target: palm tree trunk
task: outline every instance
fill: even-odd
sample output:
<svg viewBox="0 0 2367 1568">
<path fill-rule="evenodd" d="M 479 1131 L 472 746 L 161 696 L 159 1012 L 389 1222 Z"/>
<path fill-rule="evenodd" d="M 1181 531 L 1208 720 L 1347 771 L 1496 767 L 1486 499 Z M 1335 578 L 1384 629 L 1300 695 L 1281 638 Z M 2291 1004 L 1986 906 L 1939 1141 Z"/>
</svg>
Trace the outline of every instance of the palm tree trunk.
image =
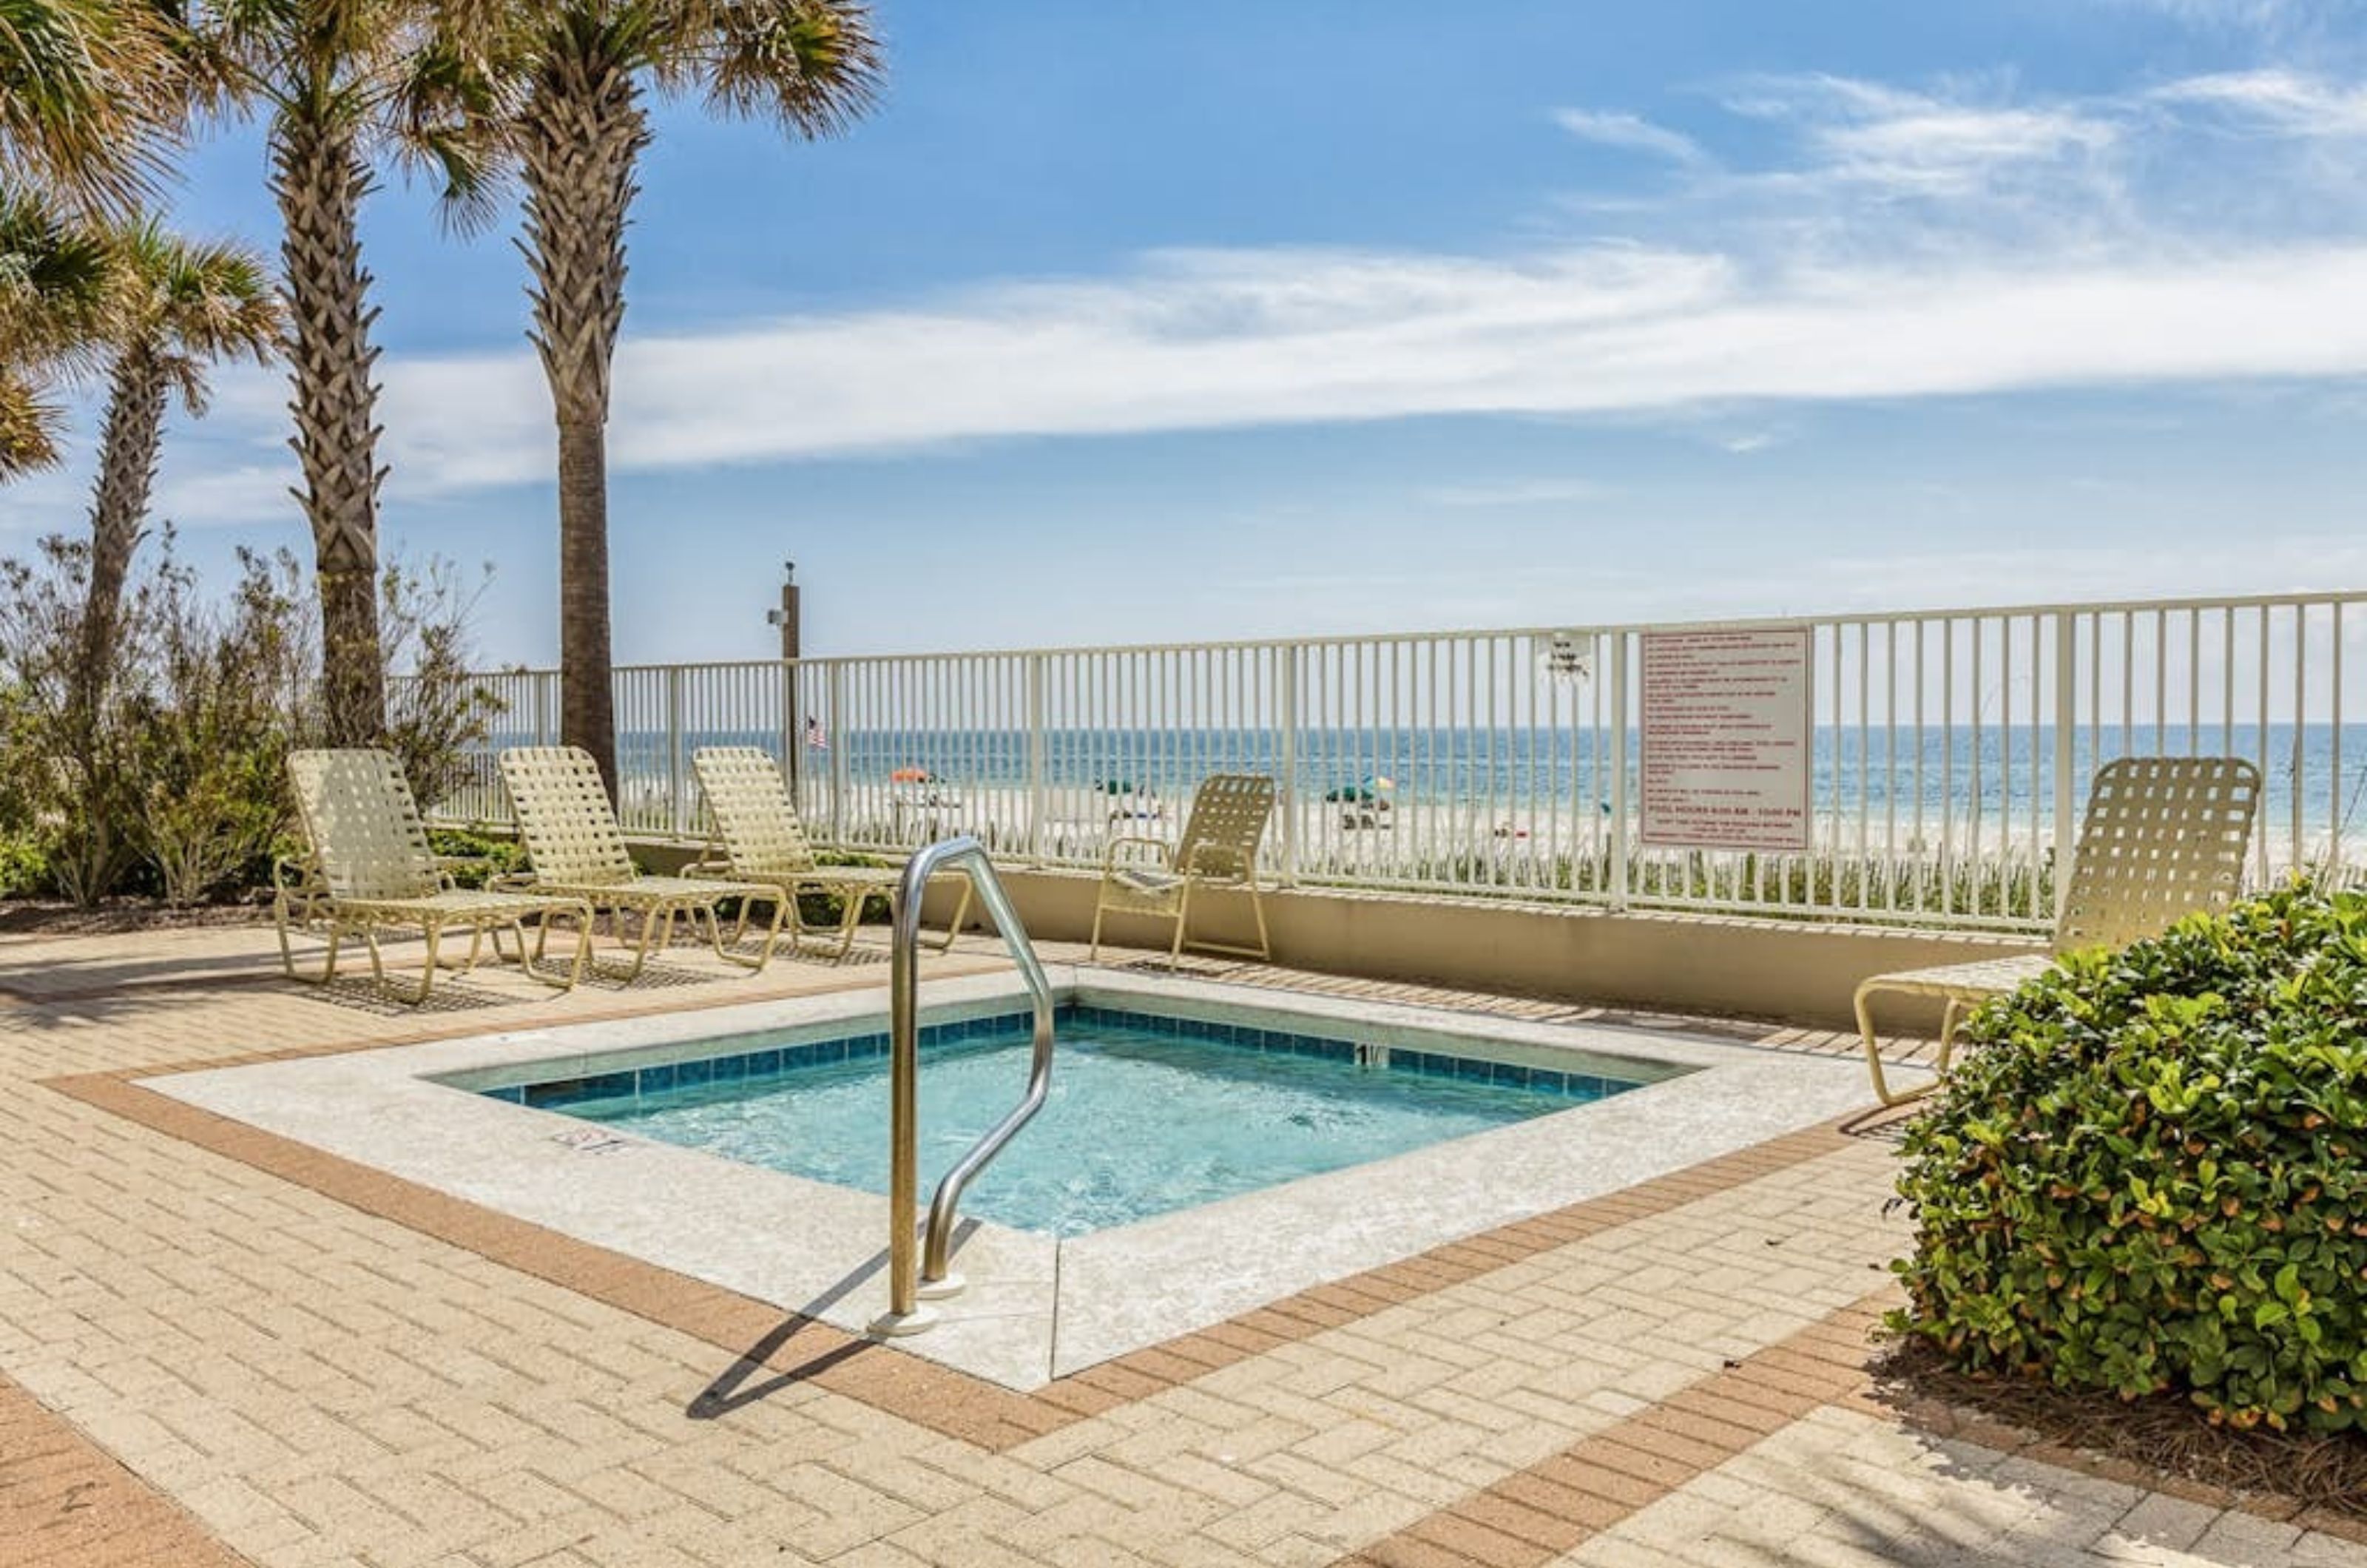
<svg viewBox="0 0 2367 1568">
<path fill-rule="evenodd" d="M 384 476 L 375 458 L 375 350 L 368 338 L 378 312 L 366 302 L 370 276 L 361 265 L 357 229 L 358 207 L 373 182 L 349 127 L 283 113 L 275 128 L 273 176 L 284 226 L 282 254 L 289 323 L 288 355 L 292 366 L 294 440 L 305 483 L 299 495 L 313 532 L 323 630 L 323 697 L 330 744 L 376 745 L 385 731 L 384 671 L 379 641 L 376 587 L 377 499 Z"/>
<path fill-rule="evenodd" d="M 561 739 L 591 752 L 614 801 L 617 789 L 612 682 L 604 423 L 597 420 L 561 418 L 559 428 Z"/>
<path fill-rule="evenodd" d="M 526 230 L 535 343 L 550 389 L 559 436 L 561 716 L 562 739 L 592 752 L 613 797 L 617 788 L 612 682 L 605 431 L 609 407 L 610 367 L 621 324 L 626 263 L 624 231 L 637 186 L 633 170 L 650 131 L 627 63 L 605 55 L 593 36 L 566 34 L 533 88 L 521 119 Z"/>
<path fill-rule="evenodd" d="M 168 390 L 166 375 L 154 343 L 135 342 L 123 348 L 116 362 L 104 432 L 99 474 L 93 502 L 90 573 L 74 676 L 76 710 L 94 716 L 103 703 L 130 562 L 142 532 L 157 466 Z"/>
</svg>

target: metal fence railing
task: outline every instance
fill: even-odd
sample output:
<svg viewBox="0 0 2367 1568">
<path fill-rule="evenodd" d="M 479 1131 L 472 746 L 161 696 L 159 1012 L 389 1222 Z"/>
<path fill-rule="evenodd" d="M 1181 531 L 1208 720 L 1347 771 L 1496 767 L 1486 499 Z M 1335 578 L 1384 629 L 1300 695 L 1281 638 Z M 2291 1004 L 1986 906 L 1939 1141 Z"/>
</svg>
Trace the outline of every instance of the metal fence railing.
<svg viewBox="0 0 2367 1568">
<path fill-rule="evenodd" d="M 701 830 L 688 757 L 701 744 L 760 744 L 782 760 L 816 839 L 841 851 L 898 853 L 954 832 L 976 834 L 999 858 L 1049 866 L 1095 866 L 1115 836 L 1177 832 L 1197 780 L 1217 771 L 1272 773 L 1281 786 L 1267 852 L 1277 881 L 1374 889 L 2004 929 L 2046 926 L 2092 770 L 2117 755 L 2214 752 L 2250 757 L 2268 781 L 2252 872 L 2257 882 L 2301 866 L 2348 878 L 2361 861 L 2360 694 L 2344 680 L 2366 619 L 2367 592 L 2036 606 L 1661 627 L 1639 626 L 640 667 L 616 671 L 620 808 L 635 830 L 689 838 Z M 1806 633 L 1814 718 L 1806 733 L 1814 832 L 1805 852 L 1648 848 L 1639 836 L 1640 648 L 1653 631 L 1744 628 Z M 503 745 L 557 739 L 556 673 L 519 671 L 483 677 L 506 707 L 469 782 L 437 808 L 444 820 L 505 818 L 492 754 Z"/>
</svg>

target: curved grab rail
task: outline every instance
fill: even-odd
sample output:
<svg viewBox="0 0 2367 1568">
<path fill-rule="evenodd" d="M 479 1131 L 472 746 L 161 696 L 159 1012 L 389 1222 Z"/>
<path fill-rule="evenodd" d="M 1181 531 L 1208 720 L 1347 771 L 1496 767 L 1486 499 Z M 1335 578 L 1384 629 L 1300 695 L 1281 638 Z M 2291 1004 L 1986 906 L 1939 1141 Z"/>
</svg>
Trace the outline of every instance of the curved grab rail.
<svg viewBox="0 0 2367 1568">
<path fill-rule="evenodd" d="M 962 1287 L 946 1265 L 961 1197 L 968 1185 L 1042 1106 L 1048 1091 L 1054 1037 L 1054 1003 L 1049 981 L 982 843 L 966 834 L 924 846 L 908 862 L 893 898 L 890 990 L 891 1088 L 889 1311 L 872 1324 L 874 1332 L 891 1335 L 919 1332 L 935 1321 L 934 1312 L 919 1303 L 920 1294 L 951 1295 Z M 930 1205 L 923 1249 L 917 1223 L 918 953 L 922 901 L 931 877 L 957 869 L 965 874 L 1021 972 L 1033 1003 L 1033 1050 L 1027 1088 L 1018 1105 L 982 1137 L 940 1180 Z"/>
</svg>

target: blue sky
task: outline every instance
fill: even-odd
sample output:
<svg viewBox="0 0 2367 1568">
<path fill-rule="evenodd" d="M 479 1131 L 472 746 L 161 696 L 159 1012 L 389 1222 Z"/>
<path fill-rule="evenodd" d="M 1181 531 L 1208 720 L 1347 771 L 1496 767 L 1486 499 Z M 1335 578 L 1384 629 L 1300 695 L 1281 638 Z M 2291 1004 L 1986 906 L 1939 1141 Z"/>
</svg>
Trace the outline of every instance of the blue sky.
<svg viewBox="0 0 2367 1568">
<path fill-rule="evenodd" d="M 1189 7 L 1025 0 L 993 7 L 881 0 L 891 81 L 881 109 L 843 141 L 806 145 L 667 106 L 645 170 L 612 443 L 617 654 L 626 660 L 764 657 L 778 561 L 798 559 L 811 653 L 1524 625 L 2367 585 L 2367 27 L 2354 6 L 2302 0 L 2007 0 L 1944 6 L 1829 0 L 1614 6 L 1545 0 L 1217 0 Z M 513 219 L 470 241 L 439 234 L 425 197 L 391 177 L 366 225 L 386 353 L 384 548 L 493 563 L 478 639 L 489 659 L 546 663 L 556 650 L 549 408 L 527 348 Z M 175 429 L 159 500 L 201 562 L 243 543 L 311 548 L 294 503 L 276 376 L 226 374 L 210 418 Z M 218 133 L 189 159 L 176 220 L 275 243 L 256 134 Z M 0 494 L 0 549 L 80 522 L 88 462 Z"/>
</svg>

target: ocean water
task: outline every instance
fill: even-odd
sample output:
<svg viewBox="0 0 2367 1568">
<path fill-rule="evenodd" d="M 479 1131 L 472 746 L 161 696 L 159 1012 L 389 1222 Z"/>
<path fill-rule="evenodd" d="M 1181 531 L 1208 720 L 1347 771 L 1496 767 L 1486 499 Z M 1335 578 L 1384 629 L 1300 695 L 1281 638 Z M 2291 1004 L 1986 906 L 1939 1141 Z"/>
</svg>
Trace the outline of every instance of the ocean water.
<svg viewBox="0 0 2367 1568">
<path fill-rule="evenodd" d="M 1574 821 L 1608 810 L 1614 794 L 1608 735 L 1590 730 L 1380 728 L 1302 729 L 1296 739 L 1294 782 L 1301 800 L 1317 801 L 1389 782 L 1379 793 L 1401 807 L 1499 808 Z M 1898 735 L 1820 725 L 1813 735 L 1812 807 L 1825 832 L 1863 821 L 1936 835 L 1942 822 L 2020 830 L 2052 821 L 2056 747 L 2051 726 L 1899 731 Z M 2367 726 L 2215 724 L 2075 729 L 2070 754 L 2075 809 L 2096 766 L 2119 755 L 2234 754 L 2253 759 L 2264 772 L 2263 820 L 2271 835 L 2367 831 Z M 1047 790 L 1072 795 L 1182 801 L 1198 779 L 1215 772 L 1283 773 L 1285 746 L 1272 728 L 1051 729 L 1043 737 L 1042 776 Z M 1023 792 L 1030 785 L 1031 750 L 1026 733 L 1011 729 L 851 730 L 830 733 L 828 748 L 797 748 L 809 801 L 835 780 L 860 796 L 894 791 L 897 773 L 926 772 L 939 791 Z M 665 733 L 628 730 L 619 736 L 619 764 L 628 800 L 663 797 L 677 772 Z M 780 754 L 779 731 L 717 728 L 685 732 L 680 774 L 688 778 L 687 753 L 703 745 L 756 745 Z M 1631 730 L 1628 745 L 1631 803 L 1641 742 Z M 496 734 L 487 750 L 533 738 Z"/>
</svg>

